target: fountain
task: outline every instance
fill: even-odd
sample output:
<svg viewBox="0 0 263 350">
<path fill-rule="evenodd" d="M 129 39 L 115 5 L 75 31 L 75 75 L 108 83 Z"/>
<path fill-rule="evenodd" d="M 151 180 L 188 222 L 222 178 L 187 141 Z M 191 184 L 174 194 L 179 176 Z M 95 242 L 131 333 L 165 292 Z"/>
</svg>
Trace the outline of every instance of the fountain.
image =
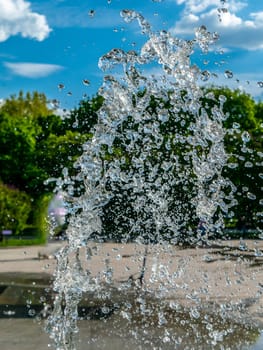
<svg viewBox="0 0 263 350">
<path fill-rule="evenodd" d="M 245 344 L 249 344 L 253 328 L 245 318 L 239 319 L 243 311 L 241 303 L 223 300 L 217 308 L 209 296 L 210 290 L 219 288 L 217 281 L 209 280 L 207 273 L 201 267 L 214 259 L 208 254 L 204 256 L 201 250 L 204 245 L 211 246 L 211 237 L 223 235 L 224 217 L 235 203 L 235 186 L 221 174 L 229 159 L 224 147 L 225 130 L 223 123 L 227 117 L 222 110 L 226 98 L 220 95 L 218 99 L 199 84 L 210 74 L 191 62 L 194 51 L 199 50 L 205 55 L 218 38 L 218 33 L 210 33 L 204 25 L 197 29 L 192 40 L 179 39 L 164 31 L 154 33 L 143 16 L 132 10 L 122 10 L 121 15 L 126 22 L 137 20 L 141 29 L 147 40 L 139 52 L 114 49 L 100 58 L 99 66 L 105 73 L 120 67 L 124 70 L 120 77 L 106 74 L 99 92 L 105 101 L 98 113 L 98 122 L 93 131 L 93 137 L 83 147 L 83 153 L 75 164 L 75 174 L 69 174 L 68 170 L 64 169 L 62 178 L 57 180 L 56 190 L 63 194 L 69 215 L 67 242 L 57 255 L 57 268 L 55 273 L 53 310 L 47 321 L 46 328 L 57 350 L 76 349 L 78 345 L 78 332 L 84 328 L 82 321 L 93 317 L 84 313 L 94 305 L 98 308 L 94 315 L 106 321 L 111 319 L 108 337 L 114 332 L 121 337 L 125 328 L 135 345 L 127 341 L 127 349 L 138 348 L 165 349 L 181 348 L 186 349 L 224 349 L 223 342 L 229 338 L 236 341 L 235 346 L 240 349 L 244 344 L 239 342 L 239 330 L 248 336 Z M 103 244 L 105 236 L 105 220 L 114 224 L 116 235 L 121 242 L 117 245 L 110 242 Z M 196 270 L 191 257 L 184 254 L 182 241 L 187 242 L 193 254 L 198 254 L 200 271 Z M 142 70 L 157 62 L 162 70 L 161 76 L 143 75 Z M 89 342 L 97 343 L 97 348 L 111 348 L 106 344 L 102 344 L 91 335 Z M 229 287 L 222 282 L 222 288 L 227 295 Z M 224 278 L 228 279 L 228 271 L 222 271 Z M 206 335 L 201 338 L 202 328 Z M 230 321 L 231 316 L 235 318 L 235 322 Z M 192 246 L 200 247 L 200 252 Z"/>
</svg>

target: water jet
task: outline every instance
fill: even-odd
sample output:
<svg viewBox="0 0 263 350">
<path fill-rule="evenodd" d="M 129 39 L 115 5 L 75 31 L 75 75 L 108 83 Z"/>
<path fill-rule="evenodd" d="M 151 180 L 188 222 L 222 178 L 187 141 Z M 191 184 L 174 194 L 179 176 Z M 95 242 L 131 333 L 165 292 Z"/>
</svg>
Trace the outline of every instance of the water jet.
<svg viewBox="0 0 263 350">
<path fill-rule="evenodd" d="M 250 337 L 256 326 L 245 317 L 246 311 L 257 299 L 249 301 L 245 295 L 239 297 L 239 283 L 231 287 L 231 277 L 245 284 L 249 279 L 248 275 L 240 273 L 238 262 L 233 266 L 219 259 L 212 269 L 208 270 L 208 263 L 213 264 L 211 256 L 214 252 L 213 237 L 224 237 L 224 218 L 236 203 L 235 185 L 222 175 L 229 158 L 224 146 L 224 139 L 227 132 L 223 124 L 227 117 L 223 110 L 226 99 L 222 94 L 217 98 L 200 84 L 209 78 L 210 73 L 199 68 L 191 59 L 196 50 L 205 54 L 218 38 L 218 34 L 209 32 L 205 26 L 198 27 L 192 40 L 184 40 L 173 36 L 166 31 L 152 32 L 150 25 L 141 14 L 131 10 L 122 10 L 121 15 L 126 23 L 137 20 L 146 41 L 140 51 L 126 51 L 114 48 L 99 59 L 99 66 L 106 74 L 99 93 L 105 101 L 98 112 L 98 122 L 92 131 L 93 137 L 83 145 L 83 153 L 75 164 L 75 175 L 70 175 L 66 168 L 62 178 L 57 180 L 57 191 L 63 194 L 69 216 L 66 245 L 57 253 L 57 268 L 55 274 L 53 311 L 47 321 L 46 328 L 57 349 L 77 349 L 79 327 L 88 316 L 80 315 L 79 306 L 96 302 L 110 326 L 108 336 L 115 330 L 118 336 L 132 335 L 136 348 L 197 348 L 224 349 L 228 338 L 237 339 L 231 349 L 250 345 Z M 147 73 L 147 68 L 157 62 L 162 72 L 158 77 Z M 117 231 L 105 234 L 105 226 L 112 220 Z M 238 334 L 240 329 L 250 335 L 240 343 Z M 116 67 L 123 69 L 121 77 L 109 73 Z M 119 243 L 112 243 L 109 238 L 119 237 Z M 101 344 L 96 348 L 109 348 L 107 343 Z M 205 230 L 197 230 L 199 221 Z M 88 344 L 97 343 L 91 336 Z M 128 332 L 124 333 L 122 326 L 123 321 Z M 187 256 L 184 250 L 187 243 Z M 189 337 L 194 337 L 189 344 Z"/>
</svg>

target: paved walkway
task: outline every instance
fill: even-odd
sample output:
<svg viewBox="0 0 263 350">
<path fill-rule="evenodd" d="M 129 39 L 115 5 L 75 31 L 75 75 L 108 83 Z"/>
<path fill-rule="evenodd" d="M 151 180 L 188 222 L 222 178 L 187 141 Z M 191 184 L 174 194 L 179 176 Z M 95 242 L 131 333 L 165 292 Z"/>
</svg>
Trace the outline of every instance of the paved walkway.
<svg viewBox="0 0 263 350">
<path fill-rule="evenodd" d="M 59 242 L 53 242 L 45 245 L 37 246 L 30 246 L 11 248 L 4 248 L 0 249 L 0 273 L 9 272 L 37 273 L 45 272 L 52 274 L 54 270 L 56 263 L 54 257 L 55 253 L 61 248 L 63 243 Z"/>
<path fill-rule="evenodd" d="M 255 321 L 263 330 L 263 242 L 246 241 L 242 246 L 239 241 L 229 241 L 209 247 L 189 248 L 185 249 L 173 246 L 162 248 L 157 245 L 146 248 L 140 245 L 130 244 L 125 245 L 109 243 L 104 244 L 90 243 L 88 248 L 81 249 L 80 256 L 82 267 L 89 270 L 92 276 L 103 283 L 103 273 L 112 266 L 113 276 L 113 284 L 118 287 L 129 280 L 133 283 L 138 283 L 145 263 L 145 274 L 143 280 L 143 288 L 148 291 L 176 305 L 185 306 L 206 306 L 214 303 L 226 308 L 226 314 L 229 308 L 236 306 L 241 315 Z M 48 284 L 54 272 L 56 265 L 55 254 L 66 242 L 53 242 L 44 246 L 40 246 L 0 249 L 0 294 L 2 285 L 10 285 L 8 293 L 10 303 L 14 302 L 16 288 L 11 284 L 19 284 L 23 289 L 23 283 L 40 286 Z M 32 350 L 37 348 L 41 350 L 48 349 L 50 340 L 40 324 L 31 319 L 0 319 L 0 350 Z M 124 339 L 113 338 L 112 331 L 102 336 L 105 326 L 102 322 L 97 323 L 85 321 L 80 326 L 81 342 L 79 349 L 87 349 L 87 341 L 93 338 L 97 331 L 98 341 L 105 341 L 106 347 L 99 346 L 97 342 L 88 344 L 89 349 L 110 349 L 107 344 L 112 344 L 112 350 L 123 349 Z M 258 350 L 262 348 L 263 336 L 258 341 L 251 349 Z M 0 297 L 0 304 L 4 296 L 4 291 Z M 130 344 L 129 350 L 137 349 Z M 126 346 L 129 338 L 125 340 Z"/>
<path fill-rule="evenodd" d="M 145 261 L 144 289 L 169 300 L 175 300 L 185 306 L 195 303 L 230 303 L 234 305 L 243 304 L 254 319 L 263 324 L 263 241 L 246 241 L 242 247 L 239 241 L 228 241 L 209 247 L 204 247 L 183 249 L 175 246 L 161 248 L 157 245 L 148 247 L 148 252 L 143 245 L 128 244 L 126 245 L 110 243 L 101 244 L 97 243 L 90 243 L 88 252 L 92 255 L 87 260 L 87 250 L 83 248 L 80 254 L 83 268 L 88 269 L 93 277 L 101 277 L 108 267 L 112 267 L 113 275 L 113 282 L 117 285 L 131 280 L 136 281 L 141 275 Z M 55 254 L 66 242 L 56 242 L 41 246 L 4 249 L 0 249 L 0 284 L 8 275 L 12 276 L 20 274 L 44 274 L 52 277 L 56 266 Z"/>
</svg>

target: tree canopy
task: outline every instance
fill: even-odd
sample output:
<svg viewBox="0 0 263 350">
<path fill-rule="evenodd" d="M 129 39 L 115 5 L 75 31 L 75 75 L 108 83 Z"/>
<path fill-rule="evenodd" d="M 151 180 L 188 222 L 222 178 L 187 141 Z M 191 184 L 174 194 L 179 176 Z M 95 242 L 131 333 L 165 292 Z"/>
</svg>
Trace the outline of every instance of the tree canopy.
<svg viewBox="0 0 263 350">
<path fill-rule="evenodd" d="M 24 95 L 21 91 L 18 97 L 14 96 L 6 100 L 0 109 L 0 179 L 6 184 L 26 192 L 35 198 L 42 195 L 44 191 L 50 191 L 50 187 L 44 186 L 44 181 L 51 177 L 58 177 L 64 167 L 72 167 L 73 163 L 82 151 L 82 145 L 90 136 L 89 131 L 96 121 L 93 115 L 93 119 L 89 119 L 89 124 L 85 123 L 83 116 L 86 110 L 86 116 L 91 113 L 96 114 L 93 109 L 96 104 L 96 99 L 89 101 L 81 102 L 79 108 L 69 112 L 69 117 L 62 118 L 53 110 L 48 108 L 48 101 L 44 94 L 36 93 Z M 76 124 L 78 119 L 82 120 L 81 126 L 77 128 L 73 125 L 73 119 Z"/>
<path fill-rule="evenodd" d="M 30 94 L 21 92 L 16 96 L 12 96 L 0 106 L 0 178 L 2 189 L 9 188 L 16 191 L 21 191 L 21 198 L 28 195 L 34 201 L 53 190 L 52 185 L 45 184 L 47 178 L 59 178 L 65 167 L 72 174 L 77 170 L 72 166 L 82 152 L 82 145 L 92 137 L 93 128 L 98 119 L 97 113 L 103 103 L 103 98 L 98 95 L 90 99 L 80 101 L 79 106 L 72 110 L 62 117 L 58 115 L 56 111 L 48 107 L 48 101 L 45 95 L 37 92 Z M 225 147 L 229 157 L 228 163 L 224 170 L 224 176 L 232 181 L 236 189 L 237 204 L 226 219 L 227 224 L 234 223 L 236 226 L 245 215 L 248 226 L 253 228 L 262 227 L 262 163 L 263 149 L 262 145 L 263 117 L 263 102 L 257 102 L 249 95 L 238 90 L 212 87 L 206 93 L 213 93 L 215 101 L 220 101 L 220 96 L 226 96 L 223 108 L 224 112 L 227 117 L 224 122 L 224 127 L 228 130 L 225 139 Z M 145 109 L 152 117 L 152 121 L 158 120 L 158 107 L 161 103 L 163 108 L 167 110 L 167 118 L 162 124 L 161 131 L 163 139 L 163 146 L 156 149 L 152 146 L 151 163 L 158 163 L 161 158 L 163 162 L 170 162 L 171 146 L 183 167 L 185 154 L 183 147 L 190 147 L 186 145 L 173 147 L 175 137 L 183 133 L 187 133 L 191 124 L 191 119 L 183 110 L 179 112 L 181 118 L 172 118 L 173 111 L 167 91 L 167 99 L 162 101 L 152 97 Z M 138 132 L 139 125 L 131 115 L 120 128 L 111 153 L 104 152 L 104 156 L 107 161 L 122 157 L 125 161 L 122 166 L 131 167 L 133 152 L 142 152 L 143 144 L 137 145 L 137 149 L 127 154 L 124 144 L 129 142 L 125 132 Z M 119 219 L 123 210 L 132 215 L 128 203 L 129 193 L 117 188 L 115 196 L 105 208 L 103 215 L 104 228 L 107 232 L 112 231 L 118 232 L 117 225 L 121 226 Z M 181 186 L 190 186 L 190 182 L 178 183 L 170 192 L 171 196 L 182 196 L 182 203 L 188 200 L 180 190 Z M 203 98 L 202 103 L 209 114 L 211 100 Z M 17 196 L 19 192 L 12 192 L 11 197 Z M 124 231 L 127 229 L 124 223 Z"/>
<path fill-rule="evenodd" d="M 36 92 L 30 94 L 21 92 L 16 96 L 12 96 L 0 106 L 0 162 L 1 206 L 3 213 L 0 219 L 0 227 L 10 226 L 11 219 L 7 222 L 5 216 L 9 215 L 10 206 L 4 203 L 10 203 L 14 206 L 26 207 L 20 205 L 26 197 L 32 199 L 27 201 L 26 212 L 12 210 L 13 221 L 17 223 L 13 232 L 21 233 L 21 227 L 31 226 L 34 215 L 27 212 L 35 210 L 45 193 L 53 192 L 54 184 L 44 184 L 47 179 L 60 176 L 64 167 L 71 169 L 75 160 L 82 152 L 82 145 L 90 136 L 90 130 L 96 121 L 94 116 L 99 98 L 80 102 L 80 107 L 68 112 L 68 116 L 64 118 L 56 114 L 56 111 L 48 107 L 48 100 L 44 94 Z M 76 121 L 78 117 L 82 118 L 82 126 L 76 129 L 72 120 Z M 93 119 L 90 119 L 88 125 L 84 120 L 84 113 L 88 115 L 93 112 Z"/>
</svg>

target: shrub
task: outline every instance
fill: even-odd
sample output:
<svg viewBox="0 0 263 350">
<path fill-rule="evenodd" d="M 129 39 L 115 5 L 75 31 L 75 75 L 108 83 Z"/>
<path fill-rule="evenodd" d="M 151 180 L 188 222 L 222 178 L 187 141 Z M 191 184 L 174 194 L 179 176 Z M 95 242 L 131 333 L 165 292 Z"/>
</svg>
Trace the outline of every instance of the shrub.
<svg viewBox="0 0 263 350">
<path fill-rule="evenodd" d="M 12 230 L 12 233 L 16 235 L 21 234 L 22 232 L 27 226 L 29 216 L 32 209 L 31 198 L 25 193 L 16 189 L 10 187 L 0 182 L 0 230 Z"/>
</svg>

